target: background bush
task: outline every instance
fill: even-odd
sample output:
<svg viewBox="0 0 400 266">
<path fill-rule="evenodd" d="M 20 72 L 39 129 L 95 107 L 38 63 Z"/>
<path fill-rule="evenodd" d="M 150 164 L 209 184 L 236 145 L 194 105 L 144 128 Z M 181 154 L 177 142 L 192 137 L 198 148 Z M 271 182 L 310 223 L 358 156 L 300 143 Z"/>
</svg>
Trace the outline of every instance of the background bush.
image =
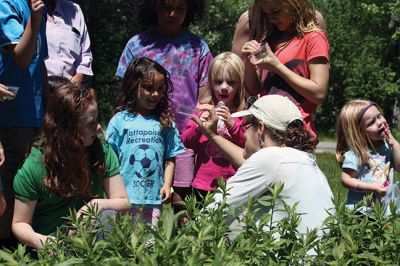
<svg viewBox="0 0 400 266">
<path fill-rule="evenodd" d="M 385 110 L 386 116 L 391 117 L 393 113 L 393 106 L 398 97 L 399 79 L 399 43 L 399 1 L 388 0 L 365 0 L 325 1 L 317 1 L 318 7 L 324 14 L 328 29 L 328 33 L 331 44 L 331 61 L 329 95 L 320 108 L 316 119 L 317 125 L 321 128 L 329 129 L 334 125 L 340 109 L 346 101 L 356 98 L 366 98 L 377 102 Z"/>
</svg>

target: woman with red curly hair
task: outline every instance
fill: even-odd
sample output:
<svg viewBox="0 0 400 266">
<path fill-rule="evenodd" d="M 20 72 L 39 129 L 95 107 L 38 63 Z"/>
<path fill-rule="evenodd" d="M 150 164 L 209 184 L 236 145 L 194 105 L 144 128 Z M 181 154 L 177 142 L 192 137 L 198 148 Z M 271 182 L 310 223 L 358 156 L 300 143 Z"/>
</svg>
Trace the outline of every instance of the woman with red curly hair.
<svg viewBox="0 0 400 266">
<path fill-rule="evenodd" d="M 119 166 L 118 159 L 111 147 L 98 137 L 100 126 L 97 120 L 98 110 L 94 90 L 72 84 L 68 84 L 61 87 L 51 95 L 47 108 L 43 124 L 43 138 L 33 146 L 29 155 L 14 179 L 14 188 L 16 197 L 12 227 L 13 232 L 19 241 L 34 248 L 41 248 L 49 237 L 63 224 L 71 209 L 76 210 L 78 216 L 85 212 L 88 206 L 96 207 L 99 212 L 106 210 L 122 211 L 129 207 L 126 190 L 119 172 Z M 107 198 L 102 198 L 104 191 Z"/>
</svg>

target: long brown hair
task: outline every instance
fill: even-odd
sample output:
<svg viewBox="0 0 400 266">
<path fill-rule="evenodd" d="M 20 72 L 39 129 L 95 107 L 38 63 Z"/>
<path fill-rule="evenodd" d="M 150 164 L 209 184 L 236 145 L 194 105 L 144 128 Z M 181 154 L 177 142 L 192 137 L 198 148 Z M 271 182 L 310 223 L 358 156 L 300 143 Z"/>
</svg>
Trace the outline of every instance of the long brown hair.
<svg viewBox="0 0 400 266">
<path fill-rule="evenodd" d="M 295 24 L 296 32 L 296 36 L 304 36 L 306 33 L 315 31 L 322 32 L 321 28 L 319 28 L 315 11 L 311 0 L 257 0 L 263 2 L 277 2 L 281 5 L 283 9 L 290 13 L 292 15 L 293 23 Z M 265 39 L 267 42 L 274 43 L 280 34 L 279 30 L 270 22 L 267 15 L 266 24 L 266 34 Z"/>
<path fill-rule="evenodd" d="M 160 64 L 146 57 L 143 57 L 132 60 L 127 69 L 123 78 L 121 86 L 119 89 L 117 99 L 117 106 L 113 112 L 113 114 L 125 110 L 133 114 L 136 114 L 136 104 L 138 96 L 138 92 L 141 85 L 145 85 L 154 82 L 153 77 L 155 72 L 157 72 L 164 76 L 165 81 L 163 95 L 156 107 L 152 112 L 160 121 L 162 127 L 164 128 L 172 126 L 173 114 L 171 110 L 171 102 L 170 98 L 173 90 L 173 85 L 168 71 L 163 68 Z"/>
<path fill-rule="evenodd" d="M 90 105 L 96 104 L 94 89 L 88 89 L 71 83 L 63 86 L 54 91 L 49 100 L 43 124 L 43 132 L 44 162 L 49 175 L 45 179 L 45 186 L 51 192 L 64 197 L 70 197 L 78 195 L 90 195 L 91 175 L 91 170 L 100 175 L 105 173 L 104 160 L 104 153 L 101 142 L 97 137 L 91 146 L 85 147 L 82 142 L 79 135 L 78 130 L 79 119 Z"/>
</svg>

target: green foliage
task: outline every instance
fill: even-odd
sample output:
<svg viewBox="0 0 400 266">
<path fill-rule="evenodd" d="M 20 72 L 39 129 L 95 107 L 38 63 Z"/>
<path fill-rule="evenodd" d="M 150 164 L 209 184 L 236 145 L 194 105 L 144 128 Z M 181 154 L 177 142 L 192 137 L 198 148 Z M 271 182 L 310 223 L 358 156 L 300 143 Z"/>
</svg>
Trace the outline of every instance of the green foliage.
<svg viewBox="0 0 400 266">
<path fill-rule="evenodd" d="M 204 19 L 196 23 L 191 29 L 197 34 L 206 40 L 214 56 L 226 51 L 230 51 L 236 23 L 241 14 L 245 11 L 248 10 L 252 2 L 251 0 L 215 0 L 207 2 L 207 5 Z"/>
<path fill-rule="evenodd" d="M 385 209 L 378 203 L 373 203 L 370 196 L 361 204 L 371 206 L 372 212 L 368 215 L 346 209 L 343 201 L 336 197 L 334 201 L 336 211 L 330 210 L 331 215 L 326 219 L 322 231 L 312 230 L 303 234 L 296 231 L 301 217 L 295 210 L 296 206 L 283 205 L 283 211 L 287 212 L 287 217 L 277 221 L 273 219 L 277 203 L 285 201 L 279 195 L 284 187 L 280 183 L 268 189 L 265 195 L 257 200 L 248 199 L 248 207 L 240 215 L 229 208 L 225 201 L 214 203 L 210 196 L 205 199 L 205 209 L 199 211 L 197 203 L 193 197 L 186 202 L 188 209 L 187 213 L 174 214 L 171 208 L 164 208 L 161 218 L 156 226 L 139 222 L 133 224 L 130 216 L 119 216 L 108 220 L 112 227 L 111 231 L 105 230 L 103 225 L 97 222 L 100 218 L 94 209 L 89 210 L 86 217 L 75 219 L 76 214 L 72 212 L 69 219 L 71 224 L 70 229 L 80 233 L 67 237 L 61 231 L 57 232 L 55 240 L 46 243 L 45 248 L 39 251 L 37 260 L 28 257 L 24 246 L 20 245 L 14 253 L 0 250 L 0 264 L 5 265 L 138 265 L 287 265 L 299 264 L 312 265 L 359 265 L 392 265 L 400 262 L 399 244 L 400 220 L 397 214 L 384 215 Z M 233 239 L 229 238 L 230 233 L 227 221 L 234 219 L 243 224 L 243 230 Z M 188 214 L 193 218 L 184 225 L 181 225 L 182 218 Z M 225 188 L 218 192 L 226 196 Z M 393 204 L 390 210 L 394 213 L 396 208 Z M 265 207 L 271 211 L 264 213 Z"/>
<path fill-rule="evenodd" d="M 332 128 L 340 109 L 346 101 L 357 98 L 365 98 L 378 102 L 383 108 L 388 117 L 392 116 L 392 111 L 395 100 L 398 95 L 399 79 L 399 40 L 398 36 L 399 28 L 390 27 L 391 16 L 399 13 L 399 1 L 387 0 L 374 0 L 352 1 L 317 1 L 318 7 L 324 14 L 326 20 L 331 47 L 331 61 L 329 95 L 319 110 L 316 120 L 318 127 L 328 129 Z"/>
</svg>

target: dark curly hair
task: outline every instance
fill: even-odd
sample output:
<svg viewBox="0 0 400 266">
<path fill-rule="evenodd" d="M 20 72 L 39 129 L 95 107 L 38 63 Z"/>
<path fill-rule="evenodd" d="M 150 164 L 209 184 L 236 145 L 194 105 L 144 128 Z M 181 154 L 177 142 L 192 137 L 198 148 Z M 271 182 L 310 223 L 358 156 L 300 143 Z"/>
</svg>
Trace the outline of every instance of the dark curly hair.
<svg viewBox="0 0 400 266">
<path fill-rule="evenodd" d="M 155 26 L 158 22 L 157 11 L 160 6 L 165 3 L 165 0 L 136 0 L 136 19 L 145 29 L 151 26 Z M 186 0 L 187 6 L 187 11 L 185 19 L 182 27 L 187 28 L 191 24 L 197 19 L 201 18 L 204 12 L 205 4 L 205 0 Z"/>
<path fill-rule="evenodd" d="M 267 129 L 272 140 L 282 145 L 306 152 L 314 152 L 315 148 L 315 145 L 309 132 L 304 129 L 304 123 L 300 120 L 295 120 L 289 124 L 287 130 L 284 132 L 273 129 L 266 126 Z"/>
<path fill-rule="evenodd" d="M 173 84 L 171 80 L 168 71 L 163 68 L 160 64 L 146 57 L 140 57 L 142 58 L 137 58 L 131 61 L 126 71 L 117 95 L 117 106 L 112 114 L 125 110 L 131 113 L 136 113 L 136 103 L 140 86 L 145 86 L 154 82 L 153 79 L 154 73 L 157 72 L 164 76 L 165 83 L 164 88 L 163 95 L 156 107 L 152 112 L 160 121 L 162 127 L 164 128 L 172 126 L 173 114 L 171 110 L 171 103 L 170 97 L 173 90 Z"/>
<path fill-rule="evenodd" d="M 96 137 L 92 145 L 88 147 L 84 147 L 78 132 L 78 126 L 80 118 L 90 105 L 96 104 L 94 89 L 87 89 L 81 86 L 70 83 L 55 90 L 49 99 L 43 123 L 43 137 L 41 146 L 44 150 L 44 163 L 49 175 L 45 179 L 45 187 L 51 192 L 64 197 L 81 196 L 90 196 L 91 174 L 92 171 L 99 175 L 104 175 L 105 171 L 104 153 L 101 141 Z"/>
</svg>

